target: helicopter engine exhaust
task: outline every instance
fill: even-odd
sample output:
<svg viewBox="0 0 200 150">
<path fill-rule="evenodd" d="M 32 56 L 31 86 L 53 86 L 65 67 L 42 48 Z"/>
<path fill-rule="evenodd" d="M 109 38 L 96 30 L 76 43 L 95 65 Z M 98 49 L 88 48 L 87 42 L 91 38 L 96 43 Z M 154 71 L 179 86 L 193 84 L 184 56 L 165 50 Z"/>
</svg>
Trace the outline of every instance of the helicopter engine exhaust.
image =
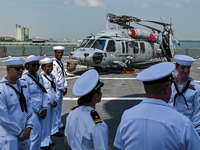
<svg viewBox="0 0 200 150">
<path fill-rule="evenodd" d="M 132 36 L 130 37 L 138 39 L 139 38 L 146 39 L 151 42 L 156 42 L 156 40 L 155 35 L 149 32 L 143 30 L 137 29 L 132 29 L 132 30 L 128 32 L 129 36 Z"/>
</svg>

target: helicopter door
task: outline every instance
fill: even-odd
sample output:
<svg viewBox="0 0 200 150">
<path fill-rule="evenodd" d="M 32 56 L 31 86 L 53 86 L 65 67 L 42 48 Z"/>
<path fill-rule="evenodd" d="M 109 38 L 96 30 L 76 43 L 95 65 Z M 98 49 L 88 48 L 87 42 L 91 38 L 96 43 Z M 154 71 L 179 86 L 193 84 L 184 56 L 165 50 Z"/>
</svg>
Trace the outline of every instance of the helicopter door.
<svg viewBox="0 0 200 150">
<path fill-rule="evenodd" d="M 121 42 L 122 50 L 122 55 L 129 55 L 129 47 L 128 42 L 121 41 L 123 42 Z"/>
<path fill-rule="evenodd" d="M 145 47 L 144 42 L 134 42 L 134 59 L 136 62 L 140 62 L 145 60 Z"/>
<path fill-rule="evenodd" d="M 135 55 L 134 54 L 133 52 L 134 50 L 134 41 L 128 41 L 127 44 L 127 53 L 131 56 Z"/>
</svg>

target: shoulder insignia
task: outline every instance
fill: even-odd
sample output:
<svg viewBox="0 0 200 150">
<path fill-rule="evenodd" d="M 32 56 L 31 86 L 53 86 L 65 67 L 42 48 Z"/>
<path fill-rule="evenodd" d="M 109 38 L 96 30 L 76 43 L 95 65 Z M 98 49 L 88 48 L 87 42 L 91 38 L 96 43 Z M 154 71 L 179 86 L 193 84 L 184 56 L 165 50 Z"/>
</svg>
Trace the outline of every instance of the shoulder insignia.
<svg viewBox="0 0 200 150">
<path fill-rule="evenodd" d="M 194 90 L 196 90 L 194 86 L 195 85 L 189 85 L 189 87 L 187 88 Z"/>
<path fill-rule="evenodd" d="M 91 113 L 90 113 L 93 119 L 95 124 L 102 123 L 102 121 L 100 117 L 96 111 L 94 110 L 92 110 Z"/>
<path fill-rule="evenodd" d="M 70 109 L 73 110 L 74 110 L 78 107 L 80 106 L 76 106 Z"/>
</svg>

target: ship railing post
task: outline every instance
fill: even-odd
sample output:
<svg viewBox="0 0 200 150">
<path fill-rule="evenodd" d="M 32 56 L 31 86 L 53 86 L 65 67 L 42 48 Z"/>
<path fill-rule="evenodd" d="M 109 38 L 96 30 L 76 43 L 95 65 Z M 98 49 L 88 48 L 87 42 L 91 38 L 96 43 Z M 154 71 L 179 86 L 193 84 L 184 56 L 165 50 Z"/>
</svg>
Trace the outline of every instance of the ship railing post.
<svg viewBox="0 0 200 150">
<path fill-rule="evenodd" d="M 185 49 L 186 50 L 186 54 L 188 57 L 188 50 L 190 49 Z"/>
<path fill-rule="evenodd" d="M 40 46 L 40 56 L 42 56 L 42 46 Z"/>
<path fill-rule="evenodd" d="M 6 57 L 7 51 L 7 47 L 5 45 L 3 48 L 3 57 Z"/>
<path fill-rule="evenodd" d="M 25 46 L 22 46 L 22 56 L 25 56 Z"/>
</svg>

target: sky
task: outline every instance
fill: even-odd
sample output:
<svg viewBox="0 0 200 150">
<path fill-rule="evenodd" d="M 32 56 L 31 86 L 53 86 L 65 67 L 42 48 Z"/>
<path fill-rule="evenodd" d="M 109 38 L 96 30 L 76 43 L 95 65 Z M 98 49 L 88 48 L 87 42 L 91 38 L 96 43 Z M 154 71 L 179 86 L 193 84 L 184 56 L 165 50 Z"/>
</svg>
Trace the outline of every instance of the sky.
<svg viewBox="0 0 200 150">
<path fill-rule="evenodd" d="M 145 20 L 150 20 L 161 21 L 161 16 L 164 21 L 170 23 L 170 17 L 172 20 L 172 27 L 175 37 L 179 40 L 200 40 L 200 0 L 0 0 L 0 36 L 11 36 L 16 37 L 16 24 L 29 28 L 29 38 L 38 37 L 47 39 L 52 38 L 56 40 L 71 39 L 81 40 L 92 34 L 96 35 L 98 32 L 106 29 L 106 16 L 107 12 L 117 15 L 124 15 L 133 16 Z M 109 23 L 109 27 L 116 26 Z M 132 23 L 133 26 L 141 28 L 133 23 Z M 149 25 L 155 26 L 153 23 Z"/>
</svg>

